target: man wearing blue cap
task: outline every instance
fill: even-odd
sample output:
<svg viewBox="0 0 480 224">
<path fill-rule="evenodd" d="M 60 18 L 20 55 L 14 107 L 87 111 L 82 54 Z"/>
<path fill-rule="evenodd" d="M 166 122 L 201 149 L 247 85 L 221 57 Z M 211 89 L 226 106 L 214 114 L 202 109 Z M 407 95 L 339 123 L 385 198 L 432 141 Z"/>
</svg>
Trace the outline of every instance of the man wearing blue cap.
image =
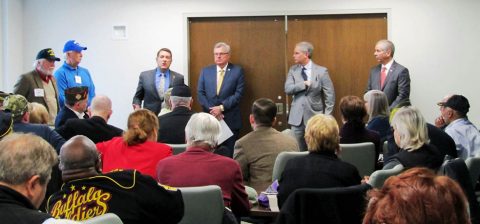
<svg viewBox="0 0 480 224">
<path fill-rule="evenodd" d="M 37 55 L 34 65 L 35 69 L 34 70 L 20 76 L 17 82 L 14 86 L 14 94 L 18 94 L 23 96 L 30 102 L 36 102 L 45 106 L 49 113 L 49 119 L 48 123 L 52 126 L 59 109 L 57 84 L 55 78 L 53 78 L 53 71 L 55 67 L 55 62 L 61 60 L 55 56 L 55 54 L 51 48 L 47 48 L 40 51 Z"/>
<path fill-rule="evenodd" d="M 59 97 L 59 101 L 60 107 L 63 107 L 65 103 L 65 97 L 64 93 L 65 89 L 73 87 L 82 86 L 88 87 L 88 106 L 95 95 L 95 87 L 92 79 L 90 74 L 88 70 L 84 68 L 79 66 L 83 56 L 82 51 L 87 49 L 87 47 L 82 46 L 74 40 L 70 40 L 65 43 L 63 51 L 65 54 L 65 61 L 63 65 L 55 72 L 55 77 L 57 81 L 58 87 Z"/>
</svg>

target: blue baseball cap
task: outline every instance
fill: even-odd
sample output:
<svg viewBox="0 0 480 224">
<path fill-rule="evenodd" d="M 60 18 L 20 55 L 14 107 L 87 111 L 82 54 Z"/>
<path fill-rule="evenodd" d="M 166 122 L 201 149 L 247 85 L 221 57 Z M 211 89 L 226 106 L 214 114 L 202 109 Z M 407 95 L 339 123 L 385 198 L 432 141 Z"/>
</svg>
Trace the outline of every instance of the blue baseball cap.
<svg viewBox="0 0 480 224">
<path fill-rule="evenodd" d="M 87 50 L 87 47 L 82 46 L 77 42 L 74 40 L 70 40 L 66 42 L 64 46 L 63 53 L 70 51 L 82 52 L 80 51 L 84 50 Z"/>
</svg>

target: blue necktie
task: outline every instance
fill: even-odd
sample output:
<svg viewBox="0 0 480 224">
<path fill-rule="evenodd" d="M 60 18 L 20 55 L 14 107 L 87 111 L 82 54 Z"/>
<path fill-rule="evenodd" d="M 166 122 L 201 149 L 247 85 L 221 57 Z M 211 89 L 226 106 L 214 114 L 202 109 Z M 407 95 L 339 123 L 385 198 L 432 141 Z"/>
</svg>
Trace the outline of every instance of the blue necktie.
<svg viewBox="0 0 480 224">
<path fill-rule="evenodd" d="M 306 68 L 304 67 L 302 67 L 302 69 L 301 74 L 305 82 L 306 80 L 307 82 L 308 78 L 305 72 Z"/>
</svg>

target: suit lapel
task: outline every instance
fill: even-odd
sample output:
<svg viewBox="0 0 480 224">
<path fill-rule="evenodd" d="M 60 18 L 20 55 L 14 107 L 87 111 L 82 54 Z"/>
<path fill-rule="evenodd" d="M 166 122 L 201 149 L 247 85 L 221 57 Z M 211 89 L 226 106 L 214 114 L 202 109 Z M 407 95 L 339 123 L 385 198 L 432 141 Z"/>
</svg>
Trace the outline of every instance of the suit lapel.
<svg viewBox="0 0 480 224">
<path fill-rule="evenodd" d="M 46 105 L 46 95 L 43 83 L 43 81 L 40 77 L 40 75 L 35 69 L 34 73 L 33 78 L 37 87 L 37 88 L 42 89 L 44 94 L 43 95 L 43 100 Z M 55 92 L 56 90 L 55 86 L 54 84 Z M 51 79 L 50 81 L 53 83 Z"/>
<path fill-rule="evenodd" d="M 231 70 L 233 66 L 233 64 L 229 63 L 226 68 L 225 71 L 224 78 L 221 85 L 220 90 L 218 95 L 222 95 L 221 94 L 224 89 L 226 84 L 230 83 L 231 76 Z M 216 76 L 215 74 L 215 82 L 216 80 L 217 74 Z"/>
<path fill-rule="evenodd" d="M 155 70 L 152 70 L 152 74 L 149 76 L 148 76 L 150 79 L 150 83 L 151 83 L 150 85 L 154 92 L 155 92 L 155 97 L 156 95 L 159 100 L 160 98 L 156 85 L 156 73 L 157 69 L 153 69 Z"/>
<path fill-rule="evenodd" d="M 394 61 L 387 74 L 387 76 L 385 80 L 385 83 L 382 89 L 382 91 L 383 91 L 390 81 L 391 79 L 392 81 L 394 74 L 395 76 L 396 66 L 397 68 L 397 63 Z"/>
</svg>

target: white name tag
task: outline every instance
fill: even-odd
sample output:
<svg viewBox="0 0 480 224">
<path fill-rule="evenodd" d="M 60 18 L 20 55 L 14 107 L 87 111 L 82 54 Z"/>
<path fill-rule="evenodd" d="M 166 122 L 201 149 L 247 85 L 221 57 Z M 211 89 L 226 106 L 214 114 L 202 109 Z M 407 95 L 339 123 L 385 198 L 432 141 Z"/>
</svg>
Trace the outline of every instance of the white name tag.
<svg viewBox="0 0 480 224">
<path fill-rule="evenodd" d="M 75 76 L 75 81 L 76 83 L 81 84 L 82 82 L 81 77 L 79 76 Z"/>
<path fill-rule="evenodd" d="M 34 89 L 34 96 L 37 97 L 44 97 L 44 89 L 43 89 L 38 88 Z"/>
</svg>

